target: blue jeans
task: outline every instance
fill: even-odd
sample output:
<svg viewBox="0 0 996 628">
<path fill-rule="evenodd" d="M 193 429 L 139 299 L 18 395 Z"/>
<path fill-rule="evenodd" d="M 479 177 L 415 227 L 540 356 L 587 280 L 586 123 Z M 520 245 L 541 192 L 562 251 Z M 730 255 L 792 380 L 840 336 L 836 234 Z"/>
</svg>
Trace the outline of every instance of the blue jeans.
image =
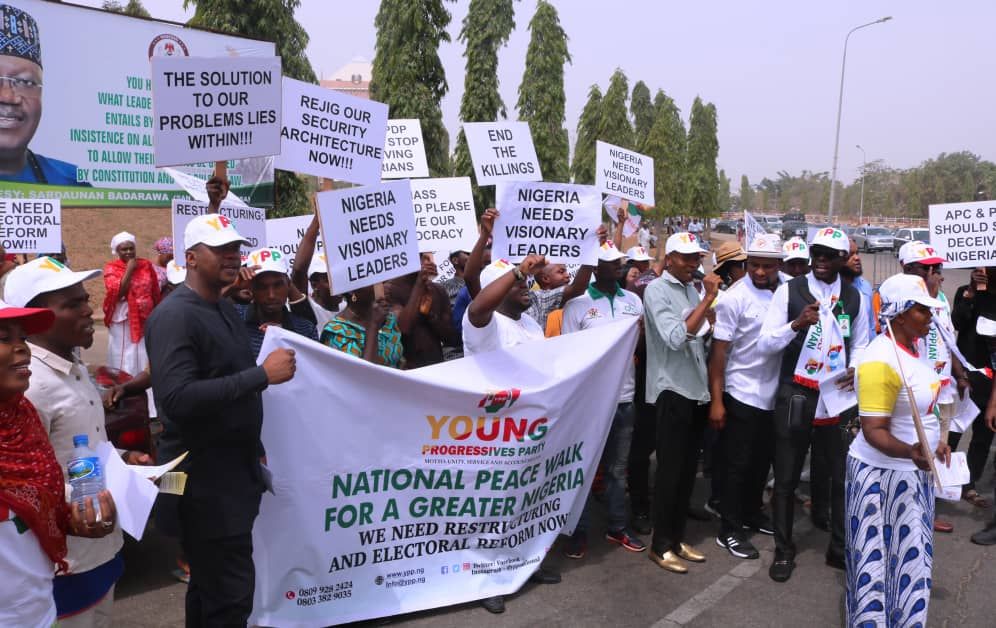
<svg viewBox="0 0 996 628">
<path fill-rule="evenodd" d="M 625 402 L 617 405 L 601 459 L 604 472 L 608 530 L 614 532 L 622 530 L 626 527 L 627 513 L 625 496 L 626 474 L 635 418 L 635 411 L 633 402 Z M 589 495 L 576 528 L 576 532 L 587 532 L 590 517 L 591 495 Z"/>
</svg>

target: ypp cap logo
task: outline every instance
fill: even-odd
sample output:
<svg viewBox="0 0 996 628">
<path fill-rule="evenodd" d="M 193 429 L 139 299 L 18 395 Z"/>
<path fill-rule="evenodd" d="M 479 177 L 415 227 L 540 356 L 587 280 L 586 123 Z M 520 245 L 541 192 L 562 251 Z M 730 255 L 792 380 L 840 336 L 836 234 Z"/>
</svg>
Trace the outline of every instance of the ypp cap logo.
<svg viewBox="0 0 996 628">
<path fill-rule="evenodd" d="M 219 231 L 229 228 L 232 224 L 232 221 L 228 218 L 224 216 L 219 214 L 212 219 L 206 221 L 207 224 L 211 226 L 215 229 Z"/>
<path fill-rule="evenodd" d="M 49 270 L 55 272 L 60 272 L 66 269 L 66 266 L 57 260 L 47 256 L 42 259 L 37 268 Z"/>
<path fill-rule="evenodd" d="M 844 236 L 843 232 L 835 228 L 831 227 L 827 227 L 820 231 L 819 235 L 827 236 L 836 239 L 840 238 Z"/>
<path fill-rule="evenodd" d="M 265 249 L 254 253 L 250 256 L 253 265 L 261 265 L 268 261 L 277 262 L 282 259 L 282 255 L 278 250 Z"/>
<path fill-rule="evenodd" d="M 515 388 L 491 393 L 486 393 L 483 398 L 479 401 L 478 407 L 483 409 L 489 413 L 493 413 L 503 408 L 510 407 L 520 398 L 521 391 Z"/>
</svg>

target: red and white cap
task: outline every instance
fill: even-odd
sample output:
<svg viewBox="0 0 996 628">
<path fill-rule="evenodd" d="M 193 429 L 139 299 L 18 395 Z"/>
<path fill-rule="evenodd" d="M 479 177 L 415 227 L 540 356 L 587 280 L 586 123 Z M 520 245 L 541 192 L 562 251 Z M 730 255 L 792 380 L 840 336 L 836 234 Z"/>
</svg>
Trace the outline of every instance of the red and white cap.
<svg viewBox="0 0 996 628">
<path fill-rule="evenodd" d="M 943 264 L 947 262 L 931 245 L 917 240 L 913 240 L 905 244 L 900 248 L 898 253 L 899 261 L 902 266 L 913 263 L 918 263 L 926 265 Z"/>
<path fill-rule="evenodd" d="M 625 256 L 631 261 L 641 262 L 646 261 L 652 261 L 652 257 L 648 253 L 644 247 L 640 246 L 634 246 L 627 250 Z"/>
<path fill-rule="evenodd" d="M 53 323 L 55 318 L 54 312 L 47 308 L 28 308 L 16 307 L 0 300 L 0 321 L 7 322 L 16 322 L 20 324 L 26 334 L 31 335 L 41 333 L 49 329 Z"/>
<path fill-rule="evenodd" d="M 278 249 L 269 247 L 255 250 L 249 253 L 243 263 L 248 268 L 256 267 L 255 274 L 259 274 L 267 272 L 276 272 L 285 275 L 289 272 L 286 258 Z"/>
<path fill-rule="evenodd" d="M 677 253 L 682 254 L 706 254 L 707 252 L 701 245 L 701 239 L 694 234 L 687 232 L 679 232 L 670 236 L 665 243 L 665 254 Z"/>
</svg>

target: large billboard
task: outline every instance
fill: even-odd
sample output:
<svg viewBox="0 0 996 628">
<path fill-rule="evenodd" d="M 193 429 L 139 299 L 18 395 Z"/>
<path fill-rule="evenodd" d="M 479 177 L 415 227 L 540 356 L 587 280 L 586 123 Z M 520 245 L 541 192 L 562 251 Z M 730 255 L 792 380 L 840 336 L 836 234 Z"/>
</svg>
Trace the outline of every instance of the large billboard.
<svg viewBox="0 0 996 628">
<path fill-rule="evenodd" d="M 0 0 L 0 196 L 31 198 L 59 196 L 64 206 L 169 206 L 172 196 L 187 196 L 168 173 L 153 166 L 152 127 L 154 123 L 149 59 L 154 56 L 274 56 L 273 43 L 211 33 L 170 23 L 134 18 L 89 8 L 37 0 Z M 256 206 L 272 206 L 273 188 L 272 157 L 229 161 L 228 170 L 233 192 Z M 205 180 L 212 174 L 214 163 L 191 164 L 177 169 Z"/>
</svg>

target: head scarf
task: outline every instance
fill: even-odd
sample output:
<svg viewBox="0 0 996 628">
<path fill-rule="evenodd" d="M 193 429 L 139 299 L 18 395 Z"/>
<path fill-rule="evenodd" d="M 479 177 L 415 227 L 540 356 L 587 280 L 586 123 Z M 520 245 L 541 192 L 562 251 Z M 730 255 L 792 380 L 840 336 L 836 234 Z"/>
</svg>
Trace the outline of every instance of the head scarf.
<svg viewBox="0 0 996 628">
<path fill-rule="evenodd" d="M 110 245 L 112 253 L 117 254 L 117 247 L 126 242 L 130 242 L 135 243 L 135 236 L 132 234 L 124 231 L 113 236 Z"/>
<path fill-rule="evenodd" d="M 46 554 L 57 566 L 60 572 L 69 569 L 66 561 L 67 547 L 65 534 L 70 518 L 69 508 L 66 502 L 63 474 L 47 434 L 34 407 L 26 397 L 19 395 L 13 399 L 0 403 L 0 501 L 12 511 L 32 530 Z"/>
<path fill-rule="evenodd" d="M 912 308 L 916 304 L 915 300 L 910 299 L 899 302 L 888 302 L 883 300 L 881 304 L 881 309 L 879 313 L 880 322 L 884 325 L 886 321 L 891 321 L 901 314 Z"/>
<path fill-rule="evenodd" d="M 162 237 L 155 242 L 152 248 L 155 253 L 162 255 L 172 255 L 174 252 L 174 247 L 172 237 Z"/>
</svg>

